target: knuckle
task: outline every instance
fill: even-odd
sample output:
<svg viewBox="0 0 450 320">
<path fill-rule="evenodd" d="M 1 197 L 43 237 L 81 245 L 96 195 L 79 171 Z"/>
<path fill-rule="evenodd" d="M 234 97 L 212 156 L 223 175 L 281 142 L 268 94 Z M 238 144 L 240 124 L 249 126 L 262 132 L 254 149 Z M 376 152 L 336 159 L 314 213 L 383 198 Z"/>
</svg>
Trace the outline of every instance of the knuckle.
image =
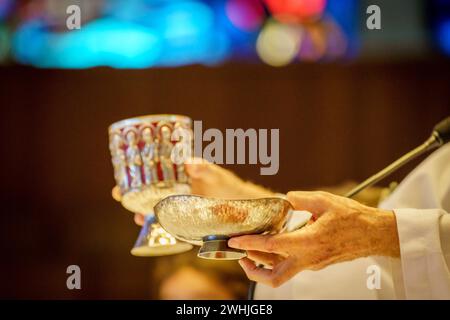
<svg viewBox="0 0 450 320">
<path fill-rule="evenodd" d="M 304 193 L 297 191 L 290 191 L 292 192 L 288 192 L 286 196 L 287 196 L 288 201 L 295 205 L 297 205 L 301 204 L 302 200 L 302 194 Z"/>
</svg>

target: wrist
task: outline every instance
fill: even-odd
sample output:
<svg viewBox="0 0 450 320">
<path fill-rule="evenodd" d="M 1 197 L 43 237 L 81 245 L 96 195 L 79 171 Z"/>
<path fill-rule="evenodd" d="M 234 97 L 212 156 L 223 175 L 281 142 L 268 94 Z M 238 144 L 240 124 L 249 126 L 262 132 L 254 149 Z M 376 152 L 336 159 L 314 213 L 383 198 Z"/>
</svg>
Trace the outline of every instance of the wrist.
<svg viewBox="0 0 450 320">
<path fill-rule="evenodd" d="M 379 209 L 375 209 L 371 214 L 372 218 L 371 221 L 372 233 L 371 250 L 373 255 L 387 256 L 392 257 L 400 257 L 400 249 L 397 226 L 395 215 L 393 211 Z"/>
</svg>

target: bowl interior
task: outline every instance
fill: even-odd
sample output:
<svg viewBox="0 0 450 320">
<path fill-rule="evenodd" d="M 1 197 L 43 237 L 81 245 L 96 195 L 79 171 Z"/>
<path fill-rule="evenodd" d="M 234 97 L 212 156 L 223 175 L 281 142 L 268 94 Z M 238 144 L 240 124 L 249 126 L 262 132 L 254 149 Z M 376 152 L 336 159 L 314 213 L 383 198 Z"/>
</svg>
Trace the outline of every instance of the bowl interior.
<svg viewBox="0 0 450 320">
<path fill-rule="evenodd" d="M 229 237 L 247 234 L 253 234 L 279 231 L 283 227 L 288 211 L 293 208 L 289 202 L 281 198 L 270 198 L 235 200 L 230 200 L 210 198 L 190 195 L 176 195 L 167 197 L 162 200 L 154 207 L 155 213 L 161 226 L 169 233 L 182 240 L 196 244 L 200 244 L 204 237 L 215 235 L 225 236 Z"/>
</svg>

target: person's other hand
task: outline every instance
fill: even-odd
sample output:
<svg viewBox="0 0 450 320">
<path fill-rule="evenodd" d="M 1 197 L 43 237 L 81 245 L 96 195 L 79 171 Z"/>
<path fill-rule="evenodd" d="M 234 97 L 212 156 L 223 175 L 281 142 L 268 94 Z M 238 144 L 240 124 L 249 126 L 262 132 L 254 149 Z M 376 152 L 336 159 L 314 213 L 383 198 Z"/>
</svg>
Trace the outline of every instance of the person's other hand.
<svg viewBox="0 0 450 320">
<path fill-rule="evenodd" d="M 303 270 L 319 270 L 331 264 L 368 256 L 375 255 L 398 257 L 400 253 L 395 216 L 393 212 L 365 206 L 353 200 L 323 192 L 289 192 L 288 199 L 296 210 L 308 211 L 314 215 L 315 221 L 296 231 L 274 235 L 251 235 L 236 237 L 229 240 L 229 247 L 247 250 L 248 257 L 241 259 L 239 263 L 246 273 L 249 279 L 276 287 L 287 281 Z M 265 268 L 256 266 L 260 263 L 265 264 Z"/>
<path fill-rule="evenodd" d="M 134 216 L 134 221 L 137 225 L 142 226 L 144 225 L 145 221 L 145 216 L 141 214 L 137 213 L 135 213 Z M 121 194 L 120 190 L 118 186 L 115 186 L 112 190 L 112 195 L 113 199 L 119 202 L 121 201 Z"/>
<path fill-rule="evenodd" d="M 238 199 L 249 198 L 268 197 L 273 196 L 274 193 L 267 189 L 247 181 L 244 181 L 231 171 L 214 164 L 198 158 L 194 158 L 191 162 L 185 164 L 186 171 L 191 179 L 192 194 L 200 195 L 209 197 L 213 197 L 229 199 Z"/>
<path fill-rule="evenodd" d="M 255 184 L 243 180 L 229 170 L 223 168 L 215 164 L 210 163 L 202 159 L 196 158 L 185 164 L 186 173 L 190 176 L 191 182 L 192 194 L 211 197 L 235 199 L 266 197 L 270 197 L 274 195 L 271 191 Z M 115 186 L 112 190 L 112 197 L 117 201 L 121 202 L 121 195 L 119 187 Z M 141 226 L 145 223 L 145 217 L 141 214 L 136 213 L 134 217 L 135 223 Z"/>
</svg>

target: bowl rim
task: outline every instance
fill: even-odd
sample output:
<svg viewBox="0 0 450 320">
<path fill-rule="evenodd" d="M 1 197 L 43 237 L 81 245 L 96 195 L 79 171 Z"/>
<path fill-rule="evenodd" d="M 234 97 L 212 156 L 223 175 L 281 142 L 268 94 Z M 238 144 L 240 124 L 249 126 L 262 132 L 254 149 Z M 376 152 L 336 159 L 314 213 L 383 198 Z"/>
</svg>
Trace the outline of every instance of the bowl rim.
<svg viewBox="0 0 450 320">
<path fill-rule="evenodd" d="M 198 198 L 210 200 L 229 201 L 240 201 L 244 202 L 248 201 L 267 200 L 282 200 L 288 204 L 291 208 L 292 209 L 294 209 L 292 204 L 286 199 L 282 196 L 263 197 L 253 198 L 227 198 L 211 197 L 199 195 L 191 194 L 173 194 L 163 198 L 154 205 L 155 210 L 157 206 L 163 201 L 170 198 L 179 197 L 185 197 L 187 196 L 191 198 Z M 156 214 L 156 209 L 155 211 L 155 216 Z"/>
</svg>

